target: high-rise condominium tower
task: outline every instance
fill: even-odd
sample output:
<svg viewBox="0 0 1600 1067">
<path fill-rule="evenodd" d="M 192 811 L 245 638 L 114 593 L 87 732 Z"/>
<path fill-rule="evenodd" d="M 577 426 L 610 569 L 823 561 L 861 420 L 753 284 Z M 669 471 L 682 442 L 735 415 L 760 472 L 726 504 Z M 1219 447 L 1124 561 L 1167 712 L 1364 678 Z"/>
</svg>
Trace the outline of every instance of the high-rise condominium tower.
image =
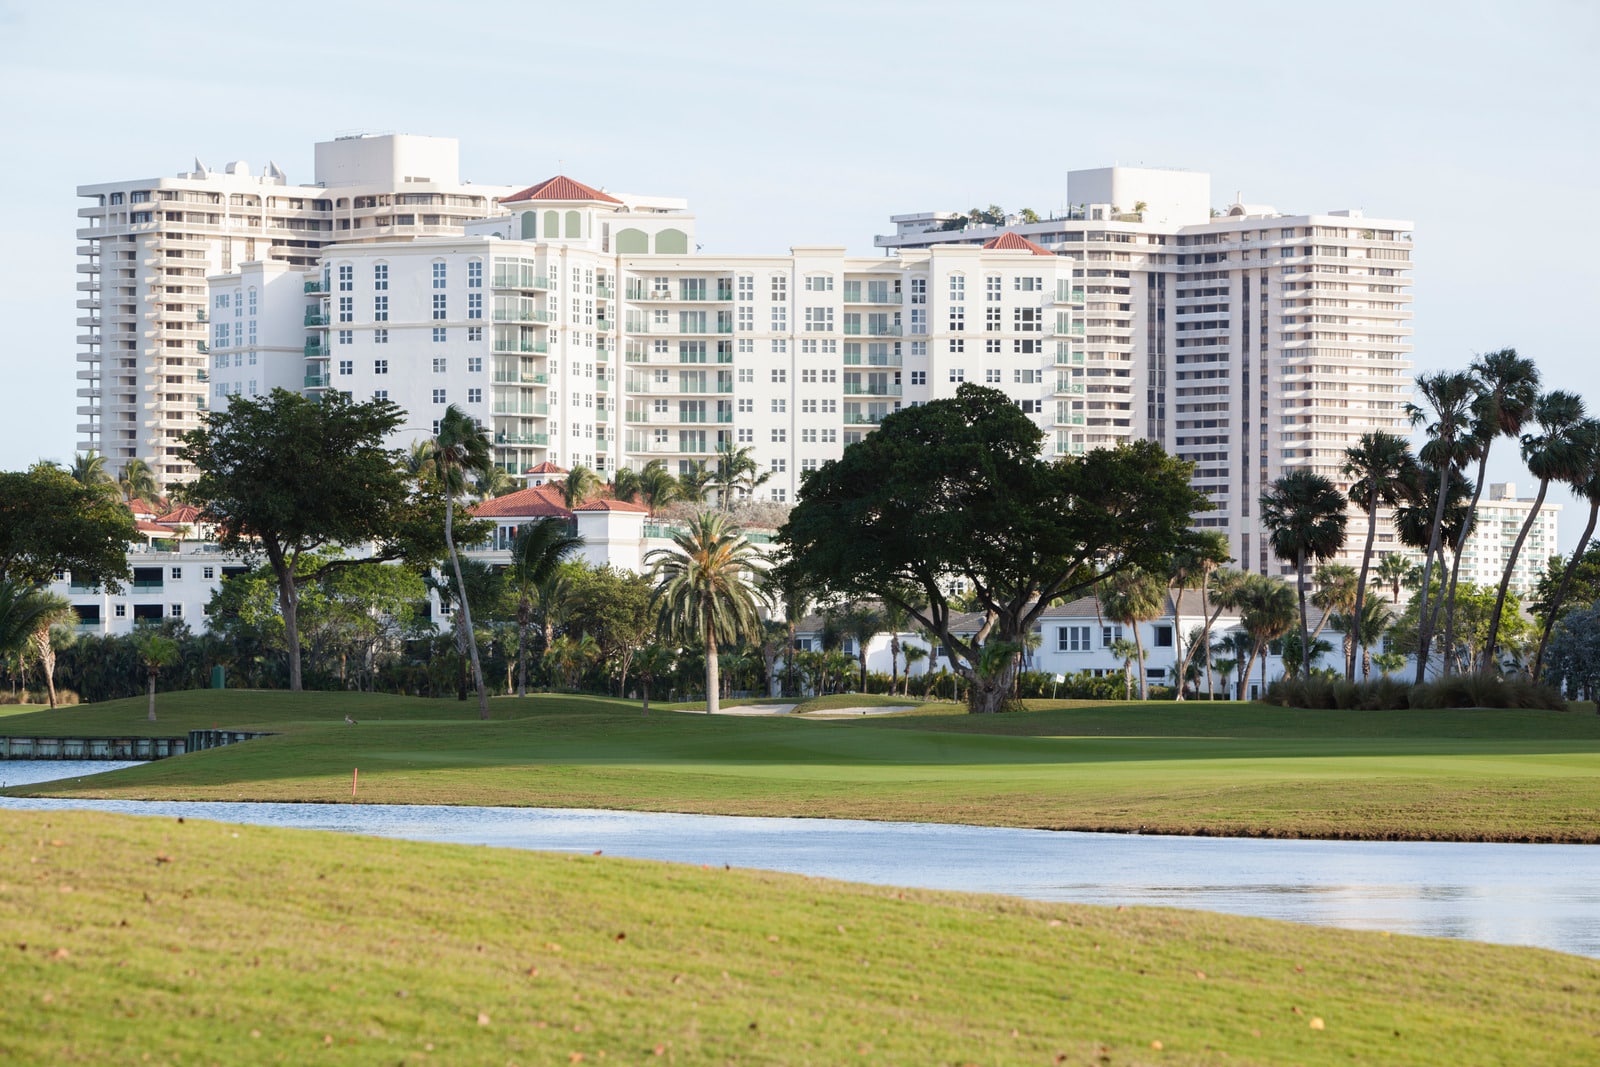
<svg viewBox="0 0 1600 1067">
<path fill-rule="evenodd" d="M 1081 363 L 1088 391 L 1072 405 L 1083 414 L 1090 447 L 1134 437 L 1149 437 L 1196 466 L 1195 483 L 1217 507 L 1197 523 L 1227 534 L 1240 568 L 1278 573 L 1259 523 L 1259 498 L 1272 481 L 1291 469 L 1314 469 L 1344 488 L 1343 451 L 1367 431 L 1406 432 L 1404 405 L 1410 393 L 1411 222 L 1363 217 L 1359 210 L 1288 216 L 1266 206 L 1237 203 L 1219 214 L 1211 208 L 1209 176 L 1202 173 L 1117 167 L 1069 173 L 1066 210 L 1035 222 L 1016 217 L 977 226 L 953 212 L 893 216 L 897 232 L 875 241 L 892 252 L 947 243 L 981 244 L 1008 229 L 1073 262 L 1072 287 L 1083 291 L 1081 343 L 1069 357 Z M 1378 545 L 1379 552 L 1400 548 L 1386 521 Z M 1350 538 L 1346 548 L 1357 553 L 1362 539 Z"/>
<path fill-rule="evenodd" d="M 318 262 L 320 248 L 332 242 L 365 242 L 397 237 L 459 235 L 463 222 L 489 213 L 493 199 L 510 188 L 465 184 L 459 179 L 457 143 L 452 139 L 397 135 L 347 137 L 315 145 L 315 184 L 294 186 L 274 163 L 259 174 L 240 161 L 214 172 L 197 161 L 193 170 L 171 177 L 109 182 L 78 187 L 78 193 L 92 202 L 79 210 L 79 398 L 79 448 L 102 452 L 115 473 L 137 458 L 148 461 L 161 485 L 182 477 L 186 467 L 175 457 L 183 432 L 195 428 L 207 404 L 207 276 L 251 260 L 309 268 Z"/>
</svg>

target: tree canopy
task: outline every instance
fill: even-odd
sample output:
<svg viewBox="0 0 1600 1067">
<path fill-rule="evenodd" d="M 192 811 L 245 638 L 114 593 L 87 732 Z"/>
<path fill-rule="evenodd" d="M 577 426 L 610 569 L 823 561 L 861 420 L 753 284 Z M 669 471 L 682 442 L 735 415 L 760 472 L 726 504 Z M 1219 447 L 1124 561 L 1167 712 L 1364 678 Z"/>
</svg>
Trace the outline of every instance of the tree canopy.
<svg viewBox="0 0 1600 1067">
<path fill-rule="evenodd" d="M 1016 645 L 1048 605 L 1087 591 L 1100 577 L 1134 566 L 1165 574 L 1176 551 L 1192 547 L 1191 516 L 1208 505 L 1189 485 L 1190 466 L 1167 455 L 1157 443 L 1142 441 L 1050 462 L 1038 457 L 1044 433 L 1003 393 L 967 383 L 952 397 L 893 413 L 871 434 L 809 477 L 780 536 L 787 556 L 786 566 L 817 590 L 849 599 L 875 597 L 897 605 L 950 648 L 962 673 L 974 681 L 972 710 L 996 711 L 1009 679 L 1009 666 L 993 677 L 979 670 L 983 646 L 992 641 Z M 970 638 L 954 634 L 951 582 L 957 578 L 970 588 L 985 619 Z"/>
<path fill-rule="evenodd" d="M 51 582 L 57 569 L 70 571 L 77 584 L 103 584 L 112 592 L 120 590 L 120 580 L 129 574 L 126 558 L 129 543 L 138 536 L 132 515 L 122 501 L 97 486 L 80 483 L 68 472 L 50 463 L 39 463 L 25 471 L 0 473 L 0 581 L 8 579 L 42 585 Z"/>
</svg>

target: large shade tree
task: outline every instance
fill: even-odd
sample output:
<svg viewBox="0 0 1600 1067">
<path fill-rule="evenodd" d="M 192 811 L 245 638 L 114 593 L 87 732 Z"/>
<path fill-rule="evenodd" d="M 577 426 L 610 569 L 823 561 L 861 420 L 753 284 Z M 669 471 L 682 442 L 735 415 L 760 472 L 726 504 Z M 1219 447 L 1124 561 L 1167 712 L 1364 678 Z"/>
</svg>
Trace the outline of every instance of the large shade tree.
<svg viewBox="0 0 1600 1067">
<path fill-rule="evenodd" d="M 48 585 L 58 570 L 70 571 L 74 583 L 86 586 L 101 585 L 111 592 L 120 591 L 120 581 L 129 575 L 126 555 L 129 542 L 138 537 L 134 521 L 125 504 L 96 486 L 79 483 L 70 473 L 52 464 L 39 463 L 25 471 L 0 471 L 0 580 L 11 579 L 35 585 Z"/>
<path fill-rule="evenodd" d="M 403 420 L 404 410 L 385 400 L 357 403 L 336 390 L 316 401 L 280 388 L 261 398 L 234 397 L 226 410 L 212 413 L 204 427 L 186 434 L 180 457 L 194 466 L 198 476 L 179 490 L 182 497 L 201 508 L 203 520 L 214 525 L 218 544 L 227 551 L 264 556 L 276 579 L 287 644 L 290 690 L 302 690 L 301 651 L 298 610 L 301 588 L 332 572 L 366 562 L 406 559 L 417 563 L 438 558 L 440 546 L 435 510 L 413 498 L 397 452 L 383 447 L 384 438 Z M 362 545 L 369 551 L 336 556 L 328 550 Z"/>
<path fill-rule="evenodd" d="M 1307 623 L 1307 562 L 1330 559 L 1343 548 L 1347 517 L 1345 498 L 1328 478 L 1310 471 L 1296 470 L 1279 477 L 1261 499 L 1261 518 L 1275 555 L 1280 559 L 1294 564 L 1299 611 L 1301 675 L 1309 674 L 1309 643 Z"/>
<path fill-rule="evenodd" d="M 1352 613 L 1355 618 L 1362 617 L 1381 506 L 1395 507 L 1407 500 L 1413 500 L 1421 493 L 1421 471 L 1407 441 L 1398 436 L 1381 430 L 1362 435 L 1357 444 L 1346 450 L 1343 472 L 1351 481 L 1348 493 L 1350 500 L 1367 514 L 1367 529 Z M 1353 680 L 1355 664 L 1353 643 L 1346 661 L 1346 680 Z"/>
<path fill-rule="evenodd" d="M 704 643 L 707 713 L 719 711 L 719 650 L 758 636 L 760 627 L 758 596 L 754 578 L 763 565 L 756 548 L 722 512 L 704 511 L 689 528 L 673 535 L 674 547 L 652 550 L 644 561 L 652 567 L 656 583 L 654 599 L 661 631 L 688 643 Z"/>
<path fill-rule="evenodd" d="M 998 711 L 1010 689 L 1015 656 L 983 655 L 990 643 L 1016 650 L 1050 604 L 1086 593 L 1098 579 L 1135 566 L 1164 575 L 1175 553 L 1193 546 L 1192 514 L 1208 506 L 1189 484 L 1189 465 L 1174 459 L 1153 442 L 1143 441 L 1048 462 L 1039 457 L 1043 433 L 1004 393 L 967 383 L 954 396 L 890 414 L 873 433 L 806 479 L 797 505 L 779 535 L 791 567 L 826 594 L 849 598 L 881 598 L 897 605 L 948 649 L 958 672 L 969 681 L 969 710 Z M 975 633 L 958 635 L 952 629 L 951 579 L 963 579 L 983 617 Z"/>
</svg>

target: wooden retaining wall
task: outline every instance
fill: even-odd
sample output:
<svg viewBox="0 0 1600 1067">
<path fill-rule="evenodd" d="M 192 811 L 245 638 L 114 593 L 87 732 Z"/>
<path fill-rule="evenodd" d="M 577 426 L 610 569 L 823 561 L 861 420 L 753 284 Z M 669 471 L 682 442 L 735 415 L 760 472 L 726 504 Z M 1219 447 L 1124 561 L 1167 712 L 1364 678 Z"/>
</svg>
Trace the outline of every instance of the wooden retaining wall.
<svg viewBox="0 0 1600 1067">
<path fill-rule="evenodd" d="M 271 735 L 267 733 L 213 729 L 189 731 L 186 737 L 91 738 L 57 737 L 16 737 L 0 736 L 0 760 L 155 760 L 242 742 Z"/>
</svg>

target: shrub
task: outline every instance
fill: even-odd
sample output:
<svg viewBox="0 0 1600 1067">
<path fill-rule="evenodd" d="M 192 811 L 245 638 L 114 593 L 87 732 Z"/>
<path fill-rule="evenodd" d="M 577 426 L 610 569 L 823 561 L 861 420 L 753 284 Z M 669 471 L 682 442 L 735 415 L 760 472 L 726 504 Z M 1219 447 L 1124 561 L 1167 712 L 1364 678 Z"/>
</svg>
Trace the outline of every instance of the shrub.
<svg viewBox="0 0 1600 1067">
<path fill-rule="evenodd" d="M 1556 689 L 1522 680 L 1506 680 L 1487 674 L 1453 676 L 1420 685 L 1408 685 L 1386 677 L 1357 684 L 1322 678 L 1276 680 L 1268 688 L 1262 701 L 1279 706 L 1310 709 L 1379 710 L 1478 708 L 1566 710 L 1567 704 Z"/>
</svg>

